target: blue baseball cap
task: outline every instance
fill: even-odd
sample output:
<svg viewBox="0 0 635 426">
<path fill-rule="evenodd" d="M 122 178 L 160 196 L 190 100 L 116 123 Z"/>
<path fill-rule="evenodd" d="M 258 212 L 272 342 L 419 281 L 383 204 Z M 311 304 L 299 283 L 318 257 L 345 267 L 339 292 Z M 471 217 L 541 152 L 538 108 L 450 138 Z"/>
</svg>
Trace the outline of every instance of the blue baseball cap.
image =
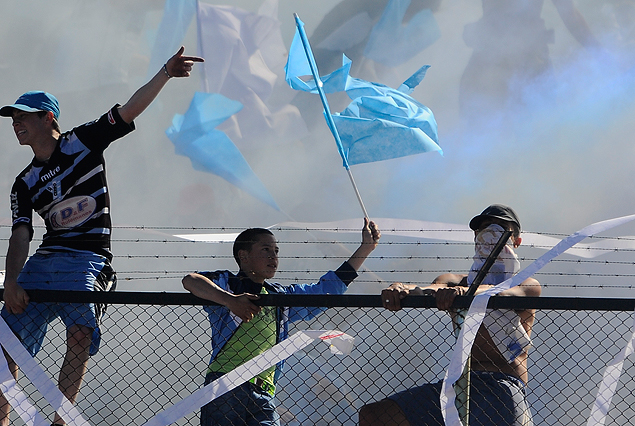
<svg viewBox="0 0 635 426">
<path fill-rule="evenodd" d="M 14 109 L 16 109 L 27 112 L 36 112 L 43 111 L 52 112 L 57 120 L 59 118 L 60 112 L 58 100 L 51 94 L 41 91 L 30 91 L 20 96 L 14 104 L 5 106 L 0 109 L 0 116 L 11 117 Z"/>
</svg>

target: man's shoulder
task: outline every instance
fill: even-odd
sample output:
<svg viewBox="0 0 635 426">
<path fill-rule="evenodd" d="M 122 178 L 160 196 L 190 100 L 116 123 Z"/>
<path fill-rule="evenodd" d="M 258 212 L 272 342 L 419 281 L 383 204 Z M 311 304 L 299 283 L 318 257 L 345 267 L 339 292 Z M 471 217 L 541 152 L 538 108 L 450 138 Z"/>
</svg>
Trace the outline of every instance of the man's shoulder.
<svg viewBox="0 0 635 426">
<path fill-rule="evenodd" d="M 541 295 L 541 286 L 539 282 L 531 277 L 526 279 L 520 284 L 525 290 L 525 295 L 529 297 L 537 297 Z"/>
</svg>

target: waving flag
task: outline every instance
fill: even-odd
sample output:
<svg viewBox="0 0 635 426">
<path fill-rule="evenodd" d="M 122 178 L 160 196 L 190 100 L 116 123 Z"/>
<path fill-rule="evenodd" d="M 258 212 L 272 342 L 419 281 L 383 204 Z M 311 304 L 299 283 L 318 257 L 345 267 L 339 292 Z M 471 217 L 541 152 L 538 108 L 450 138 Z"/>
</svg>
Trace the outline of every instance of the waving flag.
<svg viewBox="0 0 635 426">
<path fill-rule="evenodd" d="M 350 61 L 344 56 L 343 67 L 324 77 L 318 77 L 322 85 L 320 96 L 325 107 L 325 116 L 330 129 L 334 136 L 345 167 L 351 165 L 379 161 L 432 151 L 442 151 L 438 144 L 437 127 L 432 111 L 409 95 L 424 77 L 429 66 L 422 67 L 401 85 L 398 90 L 383 85 L 349 77 Z M 293 89 L 317 93 L 318 89 L 315 82 L 305 82 L 300 77 L 312 74 L 311 61 L 314 62 L 310 48 L 305 52 L 302 42 L 303 24 L 296 18 L 299 23 L 289 53 L 286 70 L 286 80 Z M 324 92 L 330 93 L 344 90 L 354 100 L 342 113 L 331 115 Z M 317 70 L 313 62 L 313 68 Z"/>
<path fill-rule="evenodd" d="M 212 173 L 217 175 L 277 210 L 280 210 L 273 198 L 252 170 L 238 149 L 225 133 L 214 129 L 221 123 L 242 109 L 240 102 L 231 100 L 219 94 L 196 92 L 185 115 L 175 115 L 172 126 L 165 132 L 174 144 L 177 154 L 187 156 L 195 169 Z"/>
<path fill-rule="evenodd" d="M 287 53 L 281 34 L 278 13 L 278 0 L 264 0 L 257 13 L 249 12 L 236 7 L 207 4 L 196 0 L 166 0 L 163 17 L 153 47 L 148 74 L 153 75 L 171 54 L 180 46 L 194 16 L 196 16 L 199 44 L 199 55 L 208 60 L 202 67 L 204 92 L 219 93 L 226 97 L 240 102 L 244 106 L 241 111 L 222 124 L 220 130 L 224 130 L 236 143 L 259 143 L 268 138 L 276 141 L 301 138 L 309 132 L 297 108 L 284 100 L 285 96 L 292 99 L 292 92 L 280 81 Z M 270 100 L 272 93 L 276 93 L 276 102 Z"/>
<path fill-rule="evenodd" d="M 305 54 L 304 57 L 313 78 L 314 83 L 323 105 L 325 117 L 329 128 L 333 135 L 340 154 L 343 160 L 343 165 L 346 170 L 365 218 L 369 217 L 356 185 L 345 154 L 343 148 L 338 132 L 333 120 L 324 90 L 324 84 L 320 77 L 310 45 L 304 29 L 304 24 L 300 19 L 298 15 L 294 14 L 296 25 L 296 35 L 294 38 L 296 45 L 301 42 Z M 299 49 L 294 46 L 295 59 L 291 61 L 291 55 L 289 55 L 288 64 L 298 64 L 295 67 L 287 66 L 286 69 L 306 70 L 307 68 L 304 62 L 300 61 L 297 57 Z M 289 81 L 289 74 L 287 80 Z"/>
<path fill-rule="evenodd" d="M 349 78 L 346 91 L 353 101 L 344 111 L 332 117 L 338 129 L 344 150 L 350 165 L 379 161 L 432 151 L 443 152 L 438 144 L 437 125 L 431 110 L 408 95 L 421 80 L 429 66 L 425 65 L 397 89 L 359 79 Z"/>
<path fill-rule="evenodd" d="M 311 76 L 312 72 L 310 66 L 301 38 L 300 31 L 296 30 L 290 49 L 287 63 L 285 67 L 285 78 L 290 87 L 296 90 L 309 92 L 317 94 L 318 90 L 314 80 L 304 81 L 300 76 Z M 345 90 L 346 84 L 349 77 L 351 62 L 345 55 L 342 55 L 342 67 L 324 76 L 319 77 L 322 84 L 322 88 L 325 93 L 330 93 L 339 92 Z M 307 54 L 312 55 L 311 50 Z"/>
<path fill-rule="evenodd" d="M 196 8 L 197 0 L 166 0 L 164 7 L 164 12 L 153 46 L 148 71 L 148 79 L 152 77 L 161 67 L 165 62 L 181 46 L 186 33 L 196 13 Z"/>
<path fill-rule="evenodd" d="M 307 133 L 306 127 L 297 108 L 289 104 L 275 105 L 269 100 L 274 91 L 289 90 L 284 84 L 278 85 L 287 54 L 280 30 L 280 21 L 276 18 L 277 10 L 277 0 L 268 0 L 263 3 L 259 13 L 253 13 L 231 6 L 214 5 L 203 3 L 198 4 L 198 24 L 200 55 L 207 59 L 204 68 L 204 90 L 211 93 L 219 93 L 228 98 L 242 102 L 244 109 L 221 127 L 236 140 L 259 141 L 268 136 L 277 140 L 287 138 L 297 139 Z"/>
</svg>

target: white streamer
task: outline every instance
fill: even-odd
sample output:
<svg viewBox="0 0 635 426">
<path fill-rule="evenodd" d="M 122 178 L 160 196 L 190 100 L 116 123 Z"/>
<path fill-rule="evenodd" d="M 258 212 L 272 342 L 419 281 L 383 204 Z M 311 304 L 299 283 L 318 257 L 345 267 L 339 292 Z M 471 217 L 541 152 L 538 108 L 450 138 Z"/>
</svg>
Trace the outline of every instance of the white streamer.
<svg viewBox="0 0 635 426">
<path fill-rule="evenodd" d="M 633 332 L 630 339 L 620 353 L 608 364 L 599 387 L 596 399 L 591 411 L 587 426 L 604 426 L 611 401 L 620 378 L 624 362 L 627 357 L 635 352 L 635 313 L 633 320 Z"/>
<path fill-rule="evenodd" d="M 81 415 L 77 409 L 73 406 L 30 355 L 5 322 L 0 316 L 0 344 L 16 363 L 46 400 L 69 426 L 91 426 Z M 23 419 L 27 421 L 22 415 L 22 413 L 30 413 L 33 408 L 29 402 L 25 399 L 19 401 L 19 405 L 14 407 Z"/>
<path fill-rule="evenodd" d="M 373 219 L 381 229 L 384 236 L 391 235 L 405 237 L 446 241 L 473 242 L 474 236 L 473 231 L 466 225 L 405 219 L 383 218 Z M 593 258 L 614 250 L 620 250 L 635 249 L 635 236 L 624 236 L 607 240 L 603 240 L 587 244 L 577 244 L 566 251 L 568 254 L 583 258 Z M 291 228 L 342 233 L 358 233 L 359 219 L 346 219 L 332 222 L 285 222 L 269 226 L 268 229 L 283 228 Z M 218 243 L 233 242 L 238 234 L 233 233 L 179 234 L 174 237 L 197 242 Z M 560 241 L 556 238 L 534 233 L 523 232 L 523 245 L 543 249 L 551 249 Z"/>
<path fill-rule="evenodd" d="M 490 297 L 518 285 L 541 269 L 553 259 L 587 237 L 607 230 L 635 219 L 635 214 L 595 223 L 586 227 L 562 240 L 551 249 L 513 277 L 496 286 L 489 289 L 474 297 L 456 343 L 442 386 L 440 398 L 441 408 L 446 426 L 462 426 L 455 403 L 456 396 L 453 385 L 460 377 L 472 348 L 478 330 L 483 321 Z"/>
<path fill-rule="evenodd" d="M 199 409 L 216 398 L 239 386 L 269 368 L 286 359 L 296 352 L 304 348 L 317 339 L 329 342 L 332 353 L 341 354 L 349 354 L 352 349 L 354 338 L 337 330 L 305 330 L 297 333 L 266 351 L 250 360 L 190 395 L 147 421 L 143 426 L 167 426 L 175 422 L 179 419 Z"/>
<path fill-rule="evenodd" d="M 28 426 L 49 426 L 48 422 L 42 417 L 35 407 L 32 406 L 25 395 L 17 384 L 8 367 L 6 358 L 0 353 L 0 391 L 26 424 Z"/>
</svg>

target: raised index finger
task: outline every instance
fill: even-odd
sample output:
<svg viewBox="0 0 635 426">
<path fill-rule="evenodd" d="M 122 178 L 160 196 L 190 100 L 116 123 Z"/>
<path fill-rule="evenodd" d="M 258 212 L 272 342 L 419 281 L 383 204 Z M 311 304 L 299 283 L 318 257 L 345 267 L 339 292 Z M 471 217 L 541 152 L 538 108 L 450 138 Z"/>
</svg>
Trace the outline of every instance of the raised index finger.
<svg viewBox="0 0 635 426">
<path fill-rule="evenodd" d="M 185 61 L 199 62 L 203 62 L 205 61 L 204 58 L 195 56 L 181 56 L 181 59 Z"/>
</svg>

